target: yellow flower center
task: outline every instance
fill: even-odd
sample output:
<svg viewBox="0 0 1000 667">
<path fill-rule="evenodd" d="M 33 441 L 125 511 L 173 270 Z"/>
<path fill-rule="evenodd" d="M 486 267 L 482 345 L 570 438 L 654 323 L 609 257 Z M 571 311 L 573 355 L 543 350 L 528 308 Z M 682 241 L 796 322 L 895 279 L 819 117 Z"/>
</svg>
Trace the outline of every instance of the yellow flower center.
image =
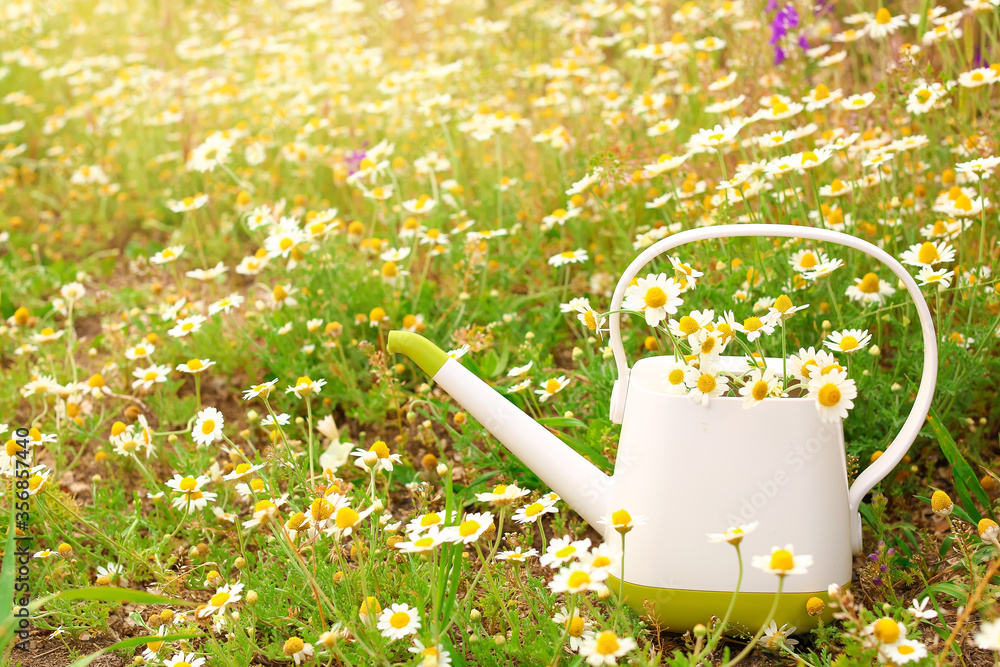
<svg viewBox="0 0 1000 667">
<path fill-rule="evenodd" d="M 567 583 L 570 588 L 579 588 L 591 582 L 591 578 L 587 572 L 581 570 L 577 570 L 570 574 Z"/>
<path fill-rule="evenodd" d="M 212 433 L 215 429 L 215 423 L 212 419 L 208 419 L 203 422 L 201 429 L 203 434 L 207 435 Z"/>
<path fill-rule="evenodd" d="M 683 316 L 678 323 L 678 327 L 683 334 L 690 335 L 700 330 L 701 328 L 700 324 L 691 316 Z"/>
<path fill-rule="evenodd" d="M 223 592 L 219 592 L 212 596 L 210 600 L 210 605 L 220 607 L 226 603 L 230 598 L 230 594 L 224 591 Z"/>
<path fill-rule="evenodd" d="M 96 374 L 96 373 L 90 377 L 88 381 L 88 386 L 92 388 L 96 388 L 104 386 L 105 382 L 101 374 Z"/>
<path fill-rule="evenodd" d="M 830 94 L 829 88 L 825 84 L 819 83 L 814 90 L 814 100 L 822 100 L 828 98 Z"/>
<path fill-rule="evenodd" d="M 841 391 L 835 384 L 829 383 L 820 388 L 818 395 L 818 400 L 820 404 L 826 407 L 832 407 L 840 403 L 841 397 Z"/>
<path fill-rule="evenodd" d="M 128 453 L 134 452 L 138 448 L 138 444 L 135 440 L 131 440 L 126 442 L 121 445 L 122 450 Z"/>
<path fill-rule="evenodd" d="M 597 653 L 601 655 L 614 655 L 619 649 L 619 642 L 617 637 L 614 632 L 606 631 L 600 634 L 597 639 L 595 648 Z"/>
<path fill-rule="evenodd" d="M 767 381 L 760 380 L 754 384 L 751 392 L 754 399 L 758 401 L 763 400 L 767 396 L 769 389 Z"/>
<path fill-rule="evenodd" d="M 897 648 L 898 652 L 903 655 L 907 655 L 912 653 L 916 650 L 912 646 L 904 644 Z"/>
<path fill-rule="evenodd" d="M 545 389 L 548 393 L 553 394 L 560 390 L 560 383 L 555 379 L 550 379 L 546 382 Z"/>
<path fill-rule="evenodd" d="M 459 534 L 463 537 L 468 537 L 476 533 L 480 528 L 481 524 L 476 521 L 468 520 L 461 523 L 459 527 Z"/>
<path fill-rule="evenodd" d="M 410 622 L 410 616 L 405 612 L 395 612 L 390 618 L 390 625 L 396 629 L 401 629 L 407 627 Z"/>
<path fill-rule="evenodd" d="M 508 486 L 506 485 L 497 485 L 493 491 L 493 495 L 502 495 L 506 493 Z"/>
<path fill-rule="evenodd" d="M 572 545 L 568 545 L 560 549 L 555 553 L 556 557 L 561 559 L 566 558 L 577 552 L 577 548 Z"/>
<path fill-rule="evenodd" d="M 428 527 L 440 523 L 441 519 L 437 513 L 430 513 L 420 518 L 420 525 L 423 527 Z"/>
<path fill-rule="evenodd" d="M 379 459 L 383 459 L 388 458 L 390 454 L 387 445 L 384 441 L 379 440 L 374 443 L 369 449 L 369 451 L 373 452 L 377 455 Z"/>
<path fill-rule="evenodd" d="M 698 389 L 703 393 L 709 393 L 716 389 L 717 382 L 714 376 L 710 374 L 703 374 L 698 378 L 697 385 Z"/>
<path fill-rule="evenodd" d="M 659 308 L 665 305 L 667 301 L 667 297 L 666 294 L 662 288 L 655 286 L 648 289 L 644 298 L 645 303 L 648 308 Z"/>
<path fill-rule="evenodd" d="M 610 558 L 602 555 L 594 558 L 591 563 L 593 567 L 608 567 L 611 563 Z"/>
<path fill-rule="evenodd" d="M 617 527 L 622 526 L 626 526 L 632 522 L 632 518 L 627 510 L 622 509 L 614 512 L 611 517 L 613 525 Z"/>
<path fill-rule="evenodd" d="M 542 512 L 546 508 L 543 504 L 536 502 L 528 506 L 525 510 L 525 516 L 530 517 L 536 516 Z"/>
<path fill-rule="evenodd" d="M 158 378 L 158 374 L 154 371 L 149 371 L 145 374 L 144 379 L 146 381 L 154 381 Z"/>
<path fill-rule="evenodd" d="M 174 663 L 173 667 L 191 667 L 190 663 L 186 661 L 182 661 Z"/>
<path fill-rule="evenodd" d="M 251 481 L 249 486 L 253 492 L 258 493 L 264 490 L 264 481 L 258 478 Z"/>
<path fill-rule="evenodd" d="M 338 528 L 342 530 L 352 527 L 360 521 L 360 515 L 353 509 L 349 507 L 342 507 L 337 511 L 335 520 Z"/>
<path fill-rule="evenodd" d="M 311 510 L 313 518 L 318 521 L 324 520 L 330 517 L 333 512 L 333 504 L 324 498 L 315 498 L 311 505 Z"/>
<path fill-rule="evenodd" d="M 955 208 L 966 211 L 971 211 L 973 207 L 970 199 L 966 194 L 961 194 L 955 201 Z"/>
<path fill-rule="evenodd" d="M 784 314 L 793 307 L 793 305 L 790 299 L 787 295 L 783 294 L 777 298 L 774 305 L 775 309 Z"/>
<path fill-rule="evenodd" d="M 580 637 L 584 631 L 585 623 L 583 619 L 579 616 L 575 616 L 567 622 L 566 626 L 568 634 L 573 637 Z"/>
<path fill-rule="evenodd" d="M 277 301 L 282 301 L 289 295 L 282 285 L 278 285 L 273 288 L 273 298 Z"/>
<path fill-rule="evenodd" d="M 589 330 L 593 331 L 597 329 L 597 321 L 593 311 L 587 310 L 583 315 L 585 324 Z"/>
<path fill-rule="evenodd" d="M 15 440 L 11 439 L 6 442 L 5 447 L 6 454 L 10 457 L 14 457 L 19 452 L 23 449 Z"/>
<path fill-rule="evenodd" d="M 287 640 L 283 646 L 283 652 L 287 655 L 293 655 L 303 650 L 305 645 L 303 639 L 296 637 L 292 637 Z"/>
<path fill-rule="evenodd" d="M 153 641 L 155 642 L 150 642 L 146 644 L 147 647 L 150 651 L 155 653 L 159 651 L 163 644 L 163 641 Z"/>
<path fill-rule="evenodd" d="M 683 369 L 674 369 L 668 374 L 667 378 L 668 382 L 672 385 L 679 385 L 683 383 L 685 375 Z"/>
<path fill-rule="evenodd" d="M 891 21 L 892 17 L 890 13 L 886 8 L 882 7 L 877 11 L 876 16 L 876 21 L 881 25 L 886 25 Z"/>
<path fill-rule="evenodd" d="M 815 152 L 807 151 L 803 153 L 801 161 L 804 165 L 807 162 L 819 162 L 819 159 Z"/>
<path fill-rule="evenodd" d="M 194 478 L 190 476 L 183 478 L 179 484 L 179 489 L 184 492 L 189 492 L 194 490 L 197 486 L 197 480 Z"/>
<path fill-rule="evenodd" d="M 269 510 L 275 507 L 274 503 L 269 500 L 265 499 L 257 502 L 254 507 L 254 512 L 255 514 Z"/>
<path fill-rule="evenodd" d="M 794 569 L 794 559 L 791 553 L 784 549 L 778 549 L 771 554 L 770 567 L 773 570 L 788 571 Z"/>
<path fill-rule="evenodd" d="M 874 273 L 867 273 L 862 279 L 861 283 L 857 286 L 859 290 L 864 293 L 875 293 L 879 291 L 879 281 L 878 276 Z"/>
<path fill-rule="evenodd" d="M 881 618 L 873 625 L 873 633 L 878 640 L 885 644 L 894 644 L 898 639 L 900 634 L 897 622 L 893 619 L 889 618 Z"/>
<path fill-rule="evenodd" d="M 763 324 L 759 317 L 755 316 L 750 317 L 745 319 L 743 325 L 747 332 L 752 332 L 762 328 Z"/>
<path fill-rule="evenodd" d="M 857 348 L 858 344 L 858 340 L 853 336 L 848 335 L 841 338 L 839 345 L 840 345 L 841 350 L 848 351 Z"/>
<path fill-rule="evenodd" d="M 815 255 L 811 252 L 806 252 L 808 253 L 803 254 L 799 261 L 800 266 L 804 268 L 811 268 L 817 265 L 818 261 Z"/>
<path fill-rule="evenodd" d="M 299 530 L 304 524 L 306 519 L 305 514 L 301 512 L 298 512 L 291 517 L 290 517 L 287 523 L 288 530 Z"/>
<path fill-rule="evenodd" d="M 29 490 L 33 492 L 37 490 L 42 484 L 45 480 L 45 478 L 39 475 L 33 475 L 29 480 Z"/>
<path fill-rule="evenodd" d="M 425 537 L 417 540 L 414 543 L 415 546 L 422 548 L 433 547 L 433 537 Z"/>
</svg>

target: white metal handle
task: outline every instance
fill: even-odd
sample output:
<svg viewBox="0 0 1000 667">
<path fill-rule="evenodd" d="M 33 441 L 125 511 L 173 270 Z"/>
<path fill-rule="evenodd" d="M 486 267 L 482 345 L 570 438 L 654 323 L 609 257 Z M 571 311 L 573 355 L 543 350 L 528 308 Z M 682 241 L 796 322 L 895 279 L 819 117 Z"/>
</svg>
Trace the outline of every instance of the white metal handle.
<svg viewBox="0 0 1000 667">
<path fill-rule="evenodd" d="M 611 419 L 620 424 L 623 417 L 630 372 L 621 337 L 619 312 L 627 289 L 640 270 L 654 258 L 680 245 L 715 238 L 761 236 L 802 238 L 838 244 L 861 251 L 885 264 L 900 279 L 915 304 L 921 325 L 924 349 L 923 369 L 919 387 L 911 410 L 901 429 L 882 455 L 859 475 L 849 490 L 849 502 L 855 525 L 852 537 L 855 553 L 861 550 L 861 532 L 860 517 L 857 513 L 864 496 L 901 461 L 918 435 L 929 411 L 937 379 L 938 349 L 932 316 L 916 282 L 897 260 L 875 245 L 847 234 L 819 228 L 772 224 L 733 224 L 706 227 L 682 231 L 651 245 L 633 260 L 617 284 L 612 300 L 609 320 L 610 340 L 619 375 L 614 387 L 611 404 Z"/>
</svg>

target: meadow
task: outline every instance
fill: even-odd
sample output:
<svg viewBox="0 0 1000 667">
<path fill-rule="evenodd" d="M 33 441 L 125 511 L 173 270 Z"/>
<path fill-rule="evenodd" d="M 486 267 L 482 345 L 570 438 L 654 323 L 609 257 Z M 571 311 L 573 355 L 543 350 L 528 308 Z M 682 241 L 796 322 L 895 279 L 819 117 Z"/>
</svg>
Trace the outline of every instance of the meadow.
<svg viewBox="0 0 1000 667">
<path fill-rule="evenodd" d="M 0 521 L 5 525 L 0 590 L 0 663 L 13 666 L 482 665 L 1000 665 L 998 499 L 1000 336 L 997 109 L 1000 74 L 1000 6 L 996 0 L 864 2 L 721 0 L 701 2 L 484 0 L 4 0 L 0 10 Z M 815 630 L 772 622 L 740 629 L 719 612 L 688 628 L 665 627 L 649 609 L 622 604 L 619 583 L 637 535 L 665 514 L 691 512 L 690 498 L 611 509 L 591 526 L 412 360 L 388 350 L 389 333 L 400 330 L 425 336 L 605 474 L 614 471 L 622 426 L 608 411 L 618 374 L 609 335 L 618 320 L 628 361 L 663 357 L 657 391 L 688 401 L 691 416 L 727 399 L 752 416 L 774 402 L 802 400 L 823 424 L 843 425 L 845 475 L 851 482 L 885 455 L 896 465 L 863 501 L 864 552 L 853 560 L 853 580 L 800 603 Z M 690 229 L 763 222 L 842 232 L 873 244 L 901 263 L 931 310 L 938 353 L 937 382 L 929 415 L 907 456 L 886 450 L 915 401 L 925 355 L 918 310 L 901 279 L 869 255 L 838 245 L 792 237 L 727 238 L 692 243 L 658 257 L 612 298 L 625 268 L 643 250 Z M 781 528 L 749 522 L 705 526 L 697 538 L 782 587 L 831 557 L 758 538 Z M 730 452 L 790 435 L 779 421 L 734 442 L 684 442 L 681 446 Z M 663 562 L 695 546 L 667 532 L 660 536 Z M 15 634 L 27 609 L 31 633 Z"/>
</svg>

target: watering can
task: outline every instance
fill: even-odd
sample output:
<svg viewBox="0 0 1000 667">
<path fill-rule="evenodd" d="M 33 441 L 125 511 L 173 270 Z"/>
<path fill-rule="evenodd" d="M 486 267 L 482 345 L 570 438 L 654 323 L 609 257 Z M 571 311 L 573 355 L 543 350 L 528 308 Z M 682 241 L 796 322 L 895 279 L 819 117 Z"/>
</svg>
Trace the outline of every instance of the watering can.
<svg viewBox="0 0 1000 667">
<path fill-rule="evenodd" d="M 931 315 L 915 281 L 898 261 L 875 245 L 846 234 L 823 229 L 771 224 L 736 224 L 685 230 L 651 245 L 628 266 L 613 294 L 609 324 L 610 342 L 619 374 L 611 394 L 610 419 L 622 425 L 613 476 L 608 476 L 459 363 L 423 337 L 406 331 L 392 331 L 388 338 L 388 351 L 407 355 L 597 531 L 612 548 L 620 549 L 622 540 L 601 518 L 621 508 L 647 519 L 626 535 L 622 592 L 627 603 L 640 615 L 652 611 L 661 627 L 681 632 L 725 614 L 737 584 L 739 566 L 733 547 L 709 542 L 705 535 L 758 521 L 758 528 L 745 536 L 740 546 L 745 564 L 751 555 L 769 554 L 773 546 L 793 545 L 795 553 L 813 555 L 814 562 L 805 574 L 787 575 L 774 618 L 779 626 L 786 623 L 805 629 L 815 627 L 818 618 L 807 615 L 805 602 L 815 596 L 827 603 L 830 584 L 848 585 L 852 577 L 852 555 L 862 553 L 862 529 L 859 508 L 865 495 L 903 459 L 928 414 L 936 382 L 938 345 Z M 664 369 L 673 356 L 645 357 L 629 368 L 621 338 L 619 309 L 631 280 L 654 258 L 681 245 L 699 240 L 751 236 L 792 237 L 834 243 L 859 250 L 884 263 L 896 274 L 915 303 L 923 338 L 924 365 L 920 385 L 908 418 L 885 452 L 849 485 L 842 423 L 821 421 L 812 398 L 766 399 L 751 410 L 743 409 L 741 397 L 713 397 L 706 406 L 694 404 L 687 395 L 670 395 L 661 388 Z M 764 623 L 777 591 L 776 575 L 745 566 L 729 631 L 754 631 Z M 739 372 L 744 359 L 723 356 L 722 367 Z M 768 367 L 781 377 L 782 360 L 767 358 Z M 613 578 L 609 587 L 617 594 L 620 582 Z"/>
</svg>

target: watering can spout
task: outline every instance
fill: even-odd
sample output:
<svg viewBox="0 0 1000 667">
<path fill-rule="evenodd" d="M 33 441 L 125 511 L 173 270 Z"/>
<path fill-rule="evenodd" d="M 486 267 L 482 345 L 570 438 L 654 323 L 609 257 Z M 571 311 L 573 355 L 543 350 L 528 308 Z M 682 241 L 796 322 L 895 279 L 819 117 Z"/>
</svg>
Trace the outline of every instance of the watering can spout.
<svg viewBox="0 0 1000 667">
<path fill-rule="evenodd" d="M 546 428 L 530 417 L 470 371 L 422 336 L 407 331 L 391 331 L 388 336 L 387 349 L 391 354 L 400 353 L 410 358 L 569 505 L 597 530 L 603 530 L 598 524 L 601 516 L 609 512 L 607 497 L 611 479 Z"/>
</svg>

